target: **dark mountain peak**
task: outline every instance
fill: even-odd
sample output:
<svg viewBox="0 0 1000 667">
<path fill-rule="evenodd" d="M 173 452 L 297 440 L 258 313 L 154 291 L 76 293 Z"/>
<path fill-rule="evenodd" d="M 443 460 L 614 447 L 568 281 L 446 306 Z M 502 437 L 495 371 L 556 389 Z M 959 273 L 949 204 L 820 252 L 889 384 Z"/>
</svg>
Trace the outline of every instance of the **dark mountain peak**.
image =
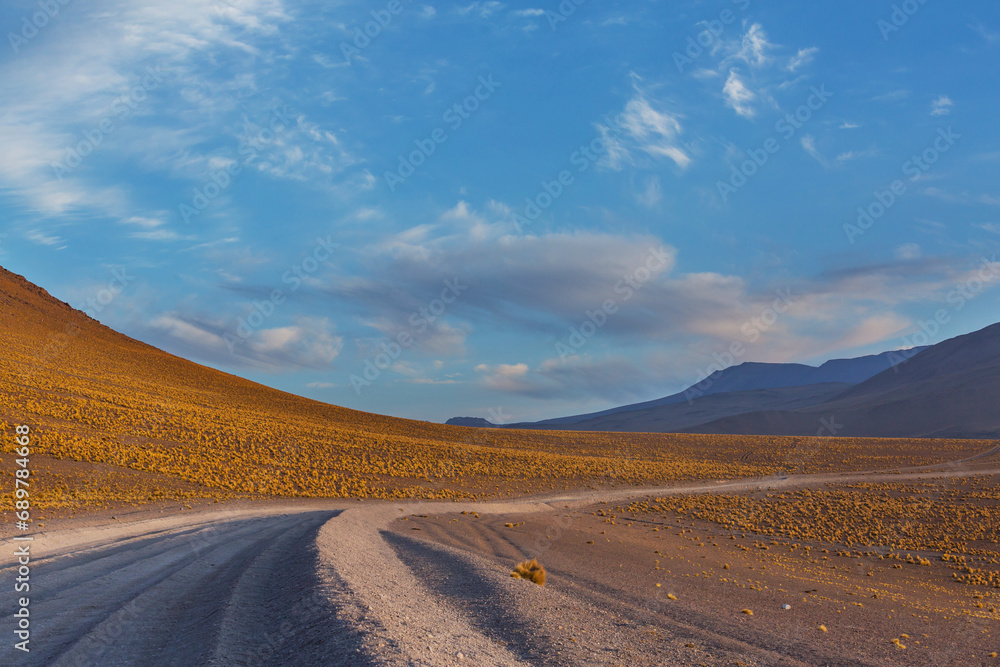
<svg viewBox="0 0 1000 667">
<path fill-rule="evenodd" d="M 483 418 L 471 417 L 456 417 L 447 420 L 446 425 L 485 428 L 498 428 L 498 426 Z"/>
</svg>

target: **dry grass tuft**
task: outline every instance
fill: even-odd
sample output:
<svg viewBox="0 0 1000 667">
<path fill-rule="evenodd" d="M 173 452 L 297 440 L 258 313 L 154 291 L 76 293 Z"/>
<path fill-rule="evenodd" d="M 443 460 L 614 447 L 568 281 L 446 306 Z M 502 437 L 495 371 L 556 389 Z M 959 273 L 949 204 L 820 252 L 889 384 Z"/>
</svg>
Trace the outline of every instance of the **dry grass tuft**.
<svg viewBox="0 0 1000 667">
<path fill-rule="evenodd" d="M 512 578 L 529 580 L 541 586 L 545 586 L 546 574 L 544 567 L 533 558 L 532 560 L 523 562 L 517 565 L 511 575 Z"/>
</svg>

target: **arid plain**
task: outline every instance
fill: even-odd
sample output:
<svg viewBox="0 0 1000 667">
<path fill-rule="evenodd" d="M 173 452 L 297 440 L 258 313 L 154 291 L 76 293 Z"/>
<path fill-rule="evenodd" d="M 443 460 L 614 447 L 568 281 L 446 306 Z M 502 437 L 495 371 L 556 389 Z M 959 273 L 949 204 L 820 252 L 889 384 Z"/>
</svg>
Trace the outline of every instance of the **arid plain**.
<svg viewBox="0 0 1000 667">
<path fill-rule="evenodd" d="M 14 425 L 29 425 L 32 436 L 33 535 L 37 538 L 37 664 L 83 664 L 95 656 L 106 664 L 140 664 L 177 639 L 202 647 L 184 655 L 207 664 L 285 664 L 512 664 L 899 665 L 998 664 L 1000 495 L 996 441 L 689 435 L 462 428 L 361 413 L 286 394 L 172 356 L 106 328 L 16 275 L 0 271 L 0 426 L 5 487 L 3 535 L 13 534 Z M 549 574 L 544 588 L 508 576 L 518 562 L 537 557 Z M 170 605 L 194 605 L 214 620 L 188 628 Z M 131 606 L 142 600 L 174 600 L 167 605 Z M 124 629 L 145 639 L 124 643 Z M 294 600 L 316 599 L 304 612 Z M 103 581 L 98 597 L 87 581 Z"/>
</svg>

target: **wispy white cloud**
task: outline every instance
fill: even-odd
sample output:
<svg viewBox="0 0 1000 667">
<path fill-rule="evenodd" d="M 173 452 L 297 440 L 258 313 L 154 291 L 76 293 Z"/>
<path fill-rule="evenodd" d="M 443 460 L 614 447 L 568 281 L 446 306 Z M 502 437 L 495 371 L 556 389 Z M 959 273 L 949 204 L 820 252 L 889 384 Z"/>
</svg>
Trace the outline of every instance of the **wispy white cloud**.
<svg viewBox="0 0 1000 667">
<path fill-rule="evenodd" d="M 980 204 L 991 206 L 1000 206 L 1000 197 L 985 193 L 976 195 L 965 191 L 958 193 L 950 192 L 940 188 L 932 187 L 928 187 L 923 190 L 923 194 L 952 203 L 965 205 Z"/>
<path fill-rule="evenodd" d="M 148 229 L 159 227 L 165 224 L 165 221 L 160 217 L 131 216 L 129 218 L 121 220 L 122 224 L 133 225 Z"/>
<path fill-rule="evenodd" d="M 836 156 L 835 161 L 839 164 L 855 160 L 871 157 L 878 155 L 878 151 L 873 148 L 865 150 L 851 150 L 840 153 Z"/>
<path fill-rule="evenodd" d="M 350 66 L 350 61 L 343 58 L 332 58 L 320 53 L 316 53 L 312 55 L 312 60 L 325 69 L 335 69 Z M 361 54 L 353 57 L 362 57 Z"/>
<path fill-rule="evenodd" d="M 678 117 L 669 113 L 655 109 L 648 99 L 640 94 L 629 101 L 620 119 L 621 123 L 630 136 L 636 140 L 640 149 L 652 155 L 666 157 L 674 161 L 682 169 L 690 164 L 690 158 L 675 142 L 682 130 Z"/>
<path fill-rule="evenodd" d="M 911 94 L 909 90 L 903 89 L 896 89 L 876 96 L 872 98 L 873 101 L 890 102 L 899 101 L 908 98 Z"/>
<path fill-rule="evenodd" d="M 109 218 L 135 225 L 142 218 L 155 219 L 157 212 L 145 212 L 128 179 L 109 178 L 105 167 L 110 157 L 119 168 L 133 168 L 178 179 L 206 180 L 210 173 L 239 158 L 237 149 L 243 139 L 258 138 L 275 98 L 261 94 L 258 78 L 274 64 L 273 47 L 283 39 L 281 29 L 291 17 L 281 0 L 243 0 L 238 3 L 205 3 L 198 0 L 179 0 L 166 6 L 153 0 L 98 0 L 93 12 L 60 24 L 61 36 L 43 49 L 29 49 L 17 60 L 0 65 L 0 78 L 22 93 L 0 100 L 0 143 L 6 148 L 0 159 L 0 184 L 43 218 L 65 216 Z M 259 143 L 258 159 L 246 166 L 274 178 L 329 183 L 357 162 L 336 135 L 295 113 L 293 125 L 270 142 Z M 169 240 L 178 236 L 162 230 L 122 233 L 139 240 Z M 211 64 L 226 59 L 239 64 L 233 71 Z M 96 129 L 111 121 L 112 133 Z M 226 195 L 219 198 L 216 208 L 225 209 Z M 72 169 L 55 169 L 56 164 L 76 164 Z"/>
<path fill-rule="evenodd" d="M 445 385 L 464 384 L 463 381 L 451 379 L 431 378 L 413 378 L 405 380 L 407 383 L 423 385 Z"/>
<path fill-rule="evenodd" d="M 991 44 L 1000 42 L 1000 31 L 994 30 L 989 27 L 985 24 L 981 22 L 977 22 L 967 26 L 988 43 Z"/>
<path fill-rule="evenodd" d="M 465 16 L 470 15 L 474 15 L 480 18 L 488 18 L 507 6 L 505 4 L 496 0 L 490 0 L 485 2 L 481 2 L 477 1 L 465 6 L 455 9 L 459 14 Z"/>
<path fill-rule="evenodd" d="M 790 59 L 787 68 L 789 71 L 794 72 L 800 68 L 811 63 L 816 55 L 820 50 L 816 47 L 800 49 L 795 56 Z"/>
<path fill-rule="evenodd" d="M 801 137 L 800 144 L 807 154 L 808 154 L 824 166 L 829 166 L 829 163 L 816 147 L 814 137 L 808 134 Z"/>
<path fill-rule="evenodd" d="M 725 75 L 722 93 L 724 103 L 739 115 L 748 118 L 756 118 L 759 107 L 768 106 L 779 108 L 774 96 L 777 92 L 795 88 L 809 78 L 804 72 L 813 61 L 819 51 L 818 47 L 803 47 L 789 54 L 787 49 L 770 41 L 761 23 L 749 23 L 738 40 L 722 40 L 712 48 L 711 53 L 720 55 L 715 72 L 708 68 L 696 71 L 696 78 L 708 81 Z"/>
<path fill-rule="evenodd" d="M 739 48 L 731 57 L 745 62 L 755 67 L 763 67 L 772 61 L 771 51 L 775 50 L 775 45 L 770 42 L 761 24 L 753 23 L 743 35 Z"/>
<path fill-rule="evenodd" d="M 756 98 L 756 94 L 747 87 L 736 68 L 730 70 L 729 75 L 724 86 L 723 91 L 727 105 L 740 115 L 747 118 L 751 118 L 755 116 L 756 112 L 752 105 Z"/>
<path fill-rule="evenodd" d="M 660 179 L 656 176 L 652 176 L 645 180 L 644 184 L 641 190 L 637 193 L 636 198 L 639 203 L 648 208 L 653 208 L 662 201 L 662 189 Z"/>
<path fill-rule="evenodd" d="M 624 110 L 615 118 L 614 127 L 597 124 L 608 147 L 601 163 L 613 169 L 620 169 L 626 163 L 635 164 L 633 153 L 639 151 L 655 158 L 667 158 L 683 169 L 690 165 L 691 157 L 681 143 L 680 136 L 683 131 L 679 115 L 670 112 L 654 102 L 639 84 L 637 77 L 633 76 L 634 95 L 626 104 Z"/>
<path fill-rule="evenodd" d="M 826 158 L 816 145 L 816 139 L 811 134 L 807 134 L 800 138 L 800 143 L 804 151 L 822 165 L 828 168 L 834 166 L 841 165 L 847 162 L 874 156 L 878 154 L 877 150 L 873 148 L 862 150 L 850 150 L 841 152 L 832 160 Z"/>
<path fill-rule="evenodd" d="M 59 244 L 63 242 L 59 237 L 45 233 L 37 229 L 33 229 L 25 232 L 23 237 L 35 244 L 46 246 L 51 246 Z"/>
<path fill-rule="evenodd" d="M 943 95 L 932 101 L 931 108 L 931 116 L 942 116 L 950 114 L 951 109 L 954 105 L 953 101 L 950 97 Z"/>
<path fill-rule="evenodd" d="M 701 80 L 709 80 L 721 77 L 721 73 L 717 70 L 706 68 L 699 68 L 692 71 L 692 76 Z"/>
<path fill-rule="evenodd" d="M 617 15 L 615 16 L 611 16 L 602 21 L 600 25 L 603 27 L 612 26 L 625 26 L 629 24 L 631 20 L 631 17 L 624 15 Z"/>
</svg>

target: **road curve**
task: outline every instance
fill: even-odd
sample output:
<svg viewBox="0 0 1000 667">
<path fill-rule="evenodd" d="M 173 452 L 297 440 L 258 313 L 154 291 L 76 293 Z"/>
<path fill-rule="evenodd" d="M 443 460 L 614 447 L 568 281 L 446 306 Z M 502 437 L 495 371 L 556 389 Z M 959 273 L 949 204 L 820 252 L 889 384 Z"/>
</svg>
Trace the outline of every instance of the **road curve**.
<svg viewBox="0 0 1000 667">
<path fill-rule="evenodd" d="M 495 567 L 462 553 L 427 555 L 429 548 L 396 539 L 384 531 L 397 518 L 424 512 L 529 513 L 588 504 L 654 494 L 733 491 L 762 487 L 786 488 L 825 481 L 907 479 L 997 473 L 996 466 L 964 466 L 964 470 L 823 475 L 717 482 L 639 490 L 595 491 L 497 503 L 396 503 L 331 501 L 293 504 L 277 501 L 271 505 L 228 511 L 191 511 L 138 521 L 42 533 L 32 542 L 31 603 L 32 652 L 25 654 L 4 645 L 0 664 L 85 666 L 230 665 L 537 665 L 533 650 L 503 641 L 459 602 L 443 594 L 453 584 L 417 578 L 413 563 L 448 559 L 474 576 L 480 588 L 506 600 L 506 608 L 525 608 L 525 629 L 531 616 L 579 604 L 551 591 L 516 585 Z M 14 604 L 7 602 L 0 620 L 0 634 L 10 639 L 15 625 Z M 0 579 L 10 582 L 17 575 L 7 549 Z M 574 657 L 566 664 L 608 664 L 605 656 Z M 580 611 L 599 619 L 600 610 Z M 616 632 L 610 619 L 604 632 Z M 447 569 L 436 577 L 448 579 Z M 401 554 L 414 554 L 409 563 Z"/>
<path fill-rule="evenodd" d="M 331 609 L 316 604 L 296 614 L 296 605 L 315 591 L 315 537 L 320 527 L 337 514 L 337 510 L 243 515 L 228 513 L 195 514 L 107 527 L 68 535 L 41 536 L 33 545 L 30 599 L 32 639 L 28 655 L 6 646 L 4 664 L 86 666 L 99 665 L 344 664 L 326 661 L 322 643 L 305 653 L 298 637 L 292 660 L 278 659 L 283 646 L 293 639 L 275 632 L 285 618 L 296 617 L 301 626 L 330 625 Z M 8 612 L 1 622 L 5 636 L 12 636 L 15 620 Z M 328 626 L 322 632 L 336 640 L 349 639 L 350 632 L 339 635 Z M 13 566 L 0 571 L 4 582 L 14 579 Z M 330 641 L 345 648 L 350 641 Z"/>
</svg>

